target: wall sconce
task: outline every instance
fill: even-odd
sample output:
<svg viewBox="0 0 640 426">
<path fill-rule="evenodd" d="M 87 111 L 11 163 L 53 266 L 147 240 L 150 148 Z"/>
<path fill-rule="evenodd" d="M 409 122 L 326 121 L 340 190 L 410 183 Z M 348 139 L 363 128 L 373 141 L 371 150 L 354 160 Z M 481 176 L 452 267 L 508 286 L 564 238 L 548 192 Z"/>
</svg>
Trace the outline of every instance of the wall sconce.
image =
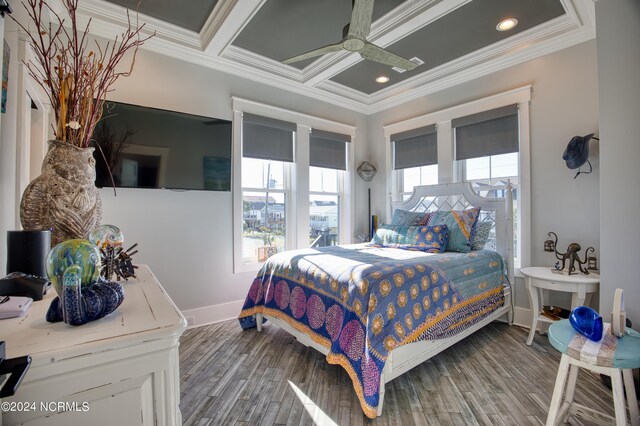
<svg viewBox="0 0 640 426">
<path fill-rule="evenodd" d="M 555 269 L 560 271 L 565 269 L 566 263 L 569 260 L 568 271 L 568 275 L 576 274 L 576 263 L 578 264 L 578 268 L 581 273 L 588 275 L 590 270 L 597 270 L 589 267 L 590 263 L 597 267 L 597 260 L 595 256 L 595 251 L 593 247 L 587 248 L 584 260 L 581 260 L 578 253 L 581 249 L 580 244 L 574 242 L 569 245 L 565 253 L 559 253 L 557 250 L 557 246 L 558 236 L 553 232 L 548 232 L 548 238 L 544 244 L 544 252 L 553 252 L 558 260 L 555 265 Z M 583 267 L 586 263 L 588 268 Z"/>
<path fill-rule="evenodd" d="M 367 161 L 363 161 L 357 169 L 358 174 L 363 180 L 367 182 L 371 182 L 375 175 L 376 175 L 377 171 L 376 167 Z"/>
</svg>

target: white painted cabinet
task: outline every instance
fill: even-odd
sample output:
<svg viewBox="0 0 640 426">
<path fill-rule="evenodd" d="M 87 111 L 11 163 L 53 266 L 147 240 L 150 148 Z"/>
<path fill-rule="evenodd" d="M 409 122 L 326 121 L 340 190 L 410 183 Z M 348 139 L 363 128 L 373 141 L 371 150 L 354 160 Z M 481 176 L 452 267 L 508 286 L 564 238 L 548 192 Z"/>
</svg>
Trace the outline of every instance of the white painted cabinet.
<svg viewBox="0 0 640 426">
<path fill-rule="evenodd" d="M 15 404 L 20 411 L 3 412 L 2 421 L 4 426 L 21 424 L 30 425 L 182 425 L 179 407 L 180 390 L 178 346 L 180 337 L 186 327 L 186 321 L 147 266 L 142 264 L 137 271 L 138 279 L 124 282 L 125 300 L 117 310 L 105 318 L 77 327 L 61 323 L 46 323 L 45 314 L 56 291 L 51 291 L 43 301 L 34 303 L 27 317 L 0 321 L 0 340 L 7 341 L 7 357 L 11 358 L 29 354 L 32 358 L 32 364 L 16 395 L 3 401 Z"/>
</svg>

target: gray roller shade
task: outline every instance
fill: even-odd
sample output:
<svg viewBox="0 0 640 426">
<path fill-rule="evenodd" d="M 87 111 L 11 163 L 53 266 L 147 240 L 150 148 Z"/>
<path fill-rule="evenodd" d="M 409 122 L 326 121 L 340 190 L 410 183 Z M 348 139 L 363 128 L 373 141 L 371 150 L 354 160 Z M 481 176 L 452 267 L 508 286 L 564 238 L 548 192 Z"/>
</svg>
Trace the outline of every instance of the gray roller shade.
<svg viewBox="0 0 640 426">
<path fill-rule="evenodd" d="M 313 129 L 310 136 L 310 166 L 341 170 L 346 170 L 346 143 L 351 141 L 351 136 L 321 130 Z"/>
<path fill-rule="evenodd" d="M 437 136 L 435 124 L 428 126 L 396 134 L 392 134 L 390 138 L 394 145 L 394 169 L 398 170 L 407 168 L 424 166 L 437 164 L 438 160 L 437 155 Z"/>
<path fill-rule="evenodd" d="M 296 124 L 246 113 L 243 113 L 243 157 L 289 162 L 294 162 L 293 152 L 294 140 L 293 136 L 296 129 Z"/>
<path fill-rule="evenodd" d="M 456 145 L 456 160 L 464 160 L 473 158 L 517 152 L 519 151 L 519 138 L 518 113 L 516 104 L 452 120 L 452 125 L 455 129 Z"/>
</svg>

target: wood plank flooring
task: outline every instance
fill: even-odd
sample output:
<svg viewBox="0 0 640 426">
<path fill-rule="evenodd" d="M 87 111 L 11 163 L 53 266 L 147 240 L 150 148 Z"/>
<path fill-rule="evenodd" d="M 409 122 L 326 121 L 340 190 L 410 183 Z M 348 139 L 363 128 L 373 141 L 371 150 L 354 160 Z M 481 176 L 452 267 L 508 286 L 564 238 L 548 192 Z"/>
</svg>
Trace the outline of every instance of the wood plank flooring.
<svg viewBox="0 0 640 426">
<path fill-rule="evenodd" d="M 273 325 L 264 327 L 260 334 L 253 330 L 242 331 L 237 321 L 232 320 L 186 331 L 181 340 L 180 355 L 181 383 L 181 411 L 185 425 L 307 425 L 314 424 L 361 425 L 365 424 L 388 425 L 540 425 L 545 423 L 560 357 L 558 352 L 549 345 L 546 336 L 536 335 L 532 346 L 526 346 L 527 330 L 500 323 L 493 323 L 402 376 L 387 384 L 383 415 L 375 420 L 368 420 L 363 414 L 347 373 L 341 367 L 327 364 L 323 355 L 299 343 L 291 336 Z M 613 415 L 612 393 L 601 384 L 597 375 L 580 370 L 575 401 Z M 570 424 L 589 424 L 585 421 L 571 417 Z"/>
</svg>

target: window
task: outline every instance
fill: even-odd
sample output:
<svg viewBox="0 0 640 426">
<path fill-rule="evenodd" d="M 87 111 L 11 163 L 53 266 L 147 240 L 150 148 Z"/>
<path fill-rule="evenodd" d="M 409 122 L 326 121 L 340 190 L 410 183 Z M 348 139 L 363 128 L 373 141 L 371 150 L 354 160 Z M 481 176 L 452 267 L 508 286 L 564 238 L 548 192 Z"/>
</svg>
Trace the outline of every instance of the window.
<svg viewBox="0 0 640 426">
<path fill-rule="evenodd" d="M 320 233 L 325 234 L 315 245 L 347 244 L 353 242 L 353 160 L 355 127 L 235 97 L 233 101 L 233 175 L 232 185 L 233 213 L 233 273 L 256 272 L 270 255 L 281 251 L 308 248 Z"/>
<path fill-rule="evenodd" d="M 281 252 L 287 249 L 287 201 L 291 187 L 286 183 L 290 170 L 290 165 L 293 161 L 293 148 L 296 125 L 289 123 L 245 113 L 243 121 L 243 154 L 241 166 L 242 174 L 242 261 L 247 262 L 261 262 L 277 252 Z"/>
<path fill-rule="evenodd" d="M 432 125 L 400 133 L 391 135 L 391 141 L 393 142 L 394 164 L 394 169 L 396 173 L 397 190 L 404 199 L 408 198 L 411 194 L 415 186 L 438 184 L 438 163 L 436 126 Z"/>
<path fill-rule="evenodd" d="M 275 252 L 280 252 L 286 249 L 285 239 L 286 231 L 286 207 L 285 172 L 288 168 L 288 163 L 284 162 L 249 158 L 244 157 L 242 161 L 243 228 L 242 257 L 244 261 L 262 261 L 271 254 L 274 254 L 264 247 L 276 247 Z"/>
<path fill-rule="evenodd" d="M 513 186 L 514 212 L 514 246 L 515 264 L 520 264 L 520 256 L 519 243 L 520 237 L 517 202 L 518 196 L 519 170 L 519 135 L 518 110 L 516 105 L 510 105 L 501 108 L 485 111 L 453 120 L 451 125 L 454 129 L 455 145 L 455 168 L 458 181 L 472 182 L 474 187 L 481 195 L 499 197 L 504 196 L 504 191 L 496 188 L 504 187 L 509 181 Z"/>
<path fill-rule="evenodd" d="M 398 180 L 401 186 L 401 194 L 404 199 L 408 199 L 412 193 L 415 186 L 430 185 L 438 184 L 438 164 L 423 166 L 404 169 L 398 171 L 399 175 Z"/>
<path fill-rule="evenodd" d="M 389 125 L 384 127 L 385 136 L 389 142 L 386 151 L 388 192 L 393 200 L 407 199 L 415 185 L 466 181 L 471 182 L 481 195 L 501 197 L 506 191 L 491 187 L 504 185 L 509 180 L 514 187 L 513 196 L 514 203 L 515 273 L 519 274 L 518 268 L 530 264 L 530 170 L 529 147 L 529 103 L 531 99 L 531 85 L 509 91 Z M 391 219 L 391 203 L 387 203 L 387 220 Z M 421 137 L 421 143 L 414 142 Z M 421 163 L 410 164 L 415 160 Z M 403 148 L 405 142 L 410 143 Z"/>
<path fill-rule="evenodd" d="M 351 140 L 350 136 L 313 129 L 310 136 L 309 181 L 309 224 L 310 246 L 319 247 L 334 245 L 340 242 L 340 218 L 341 214 L 343 179 L 347 164 L 347 143 Z"/>
<path fill-rule="evenodd" d="M 310 246 L 317 247 L 335 245 L 339 242 L 340 210 L 340 194 L 338 188 L 338 182 L 341 172 L 336 170 L 312 167 L 310 169 L 310 205 L 309 209 L 310 219 L 309 224 Z"/>
</svg>

